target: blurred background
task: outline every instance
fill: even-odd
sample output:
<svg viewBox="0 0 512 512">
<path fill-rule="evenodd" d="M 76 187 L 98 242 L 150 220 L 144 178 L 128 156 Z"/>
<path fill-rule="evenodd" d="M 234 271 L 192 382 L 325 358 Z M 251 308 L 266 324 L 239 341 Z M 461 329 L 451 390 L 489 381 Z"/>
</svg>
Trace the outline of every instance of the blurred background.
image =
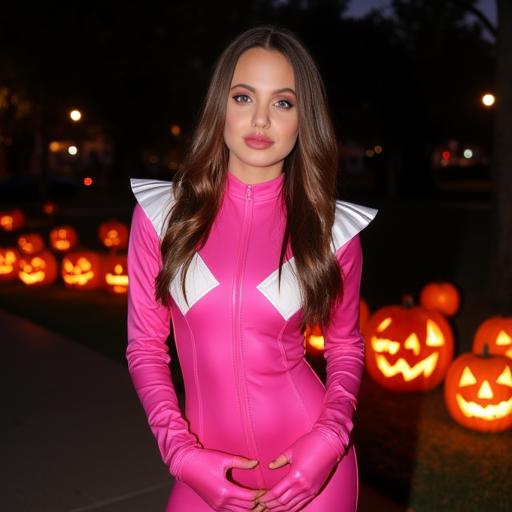
<svg viewBox="0 0 512 512">
<path fill-rule="evenodd" d="M 262 22 L 293 29 L 311 51 L 324 79 L 340 149 L 338 198 L 380 209 L 376 218 L 362 234 L 365 265 L 361 292 L 369 317 L 389 305 L 433 307 L 423 300 L 426 285 L 449 284 L 458 304 L 442 313 L 451 330 L 453 352 L 435 383 L 403 390 L 365 372 L 354 431 L 361 481 L 360 510 L 455 511 L 512 511 L 510 488 L 512 381 L 499 396 L 504 419 L 492 428 L 459 422 L 449 409 L 447 376 L 451 361 L 466 353 L 483 354 L 475 345 L 476 334 L 485 322 L 504 322 L 484 339 L 499 346 L 489 350 L 507 366 L 512 357 L 512 213 L 512 2 L 503 0 L 333 0 L 161 1 L 137 2 L 7 3 L 0 18 L 0 338 L 10 362 L 3 377 L 6 408 L 5 479 L 11 489 L 8 510 L 33 511 L 124 510 L 163 510 L 171 484 L 128 378 L 124 354 L 126 347 L 126 240 L 135 202 L 129 178 L 172 180 L 189 142 L 216 58 L 237 33 Z M 321 377 L 326 379 L 322 349 L 308 346 L 307 358 Z M 173 377 L 180 399 L 184 400 L 179 362 L 170 337 Z M 482 409 L 493 400 L 487 391 Z"/>
</svg>

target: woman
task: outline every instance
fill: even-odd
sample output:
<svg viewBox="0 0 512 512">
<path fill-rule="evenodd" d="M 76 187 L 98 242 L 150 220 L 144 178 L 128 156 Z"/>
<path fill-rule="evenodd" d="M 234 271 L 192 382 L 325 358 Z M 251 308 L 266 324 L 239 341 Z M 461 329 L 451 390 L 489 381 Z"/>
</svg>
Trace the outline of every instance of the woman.
<svg viewBox="0 0 512 512">
<path fill-rule="evenodd" d="M 189 151 L 173 182 L 147 179 L 131 179 L 137 203 L 133 211 L 128 258 L 129 287 L 127 356 L 129 371 L 165 463 L 176 480 L 167 505 L 167 511 L 356 511 L 358 484 L 356 454 L 349 438 L 364 361 L 364 347 L 359 328 L 359 295 L 362 261 L 359 233 L 373 218 L 378 210 L 336 199 L 337 148 L 327 109 L 324 86 L 312 58 L 292 32 L 272 26 L 260 26 L 240 34 L 218 58 Z M 327 371 L 326 387 L 306 361 L 303 332 L 306 325 L 323 325 Z M 168 339 L 171 320 L 185 387 L 185 415 L 181 413 L 169 370 Z"/>
</svg>

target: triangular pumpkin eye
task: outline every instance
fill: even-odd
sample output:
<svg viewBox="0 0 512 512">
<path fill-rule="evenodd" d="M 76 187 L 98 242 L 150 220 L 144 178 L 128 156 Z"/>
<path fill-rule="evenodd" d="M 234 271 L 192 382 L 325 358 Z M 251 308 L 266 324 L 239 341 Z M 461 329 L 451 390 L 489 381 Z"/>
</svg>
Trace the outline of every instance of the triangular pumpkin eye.
<svg viewBox="0 0 512 512">
<path fill-rule="evenodd" d="M 426 345 L 431 346 L 440 346 L 444 345 L 444 337 L 442 332 L 438 325 L 432 320 L 427 320 L 427 325 L 426 327 L 427 331 L 426 340 Z"/>
<path fill-rule="evenodd" d="M 512 344 L 512 337 L 508 335 L 505 331 L 501 330 L 498 334 L 496 338 L 496 345 L 504 346 Z"/>
<path fill-rule="evenodd" d="M 512 373 L 509 366 L 507 366 L 497 379 L 497 383 L 511 387 L 512 387 Z"/>
<path fill-rule="evenodd" d="M 463 371 L 461 378 L 459 382 L 459 387 L 462 387 L 472 385 L 477 383 L 477 381 L 470 369 L 466 366 Z"/>
</svg>

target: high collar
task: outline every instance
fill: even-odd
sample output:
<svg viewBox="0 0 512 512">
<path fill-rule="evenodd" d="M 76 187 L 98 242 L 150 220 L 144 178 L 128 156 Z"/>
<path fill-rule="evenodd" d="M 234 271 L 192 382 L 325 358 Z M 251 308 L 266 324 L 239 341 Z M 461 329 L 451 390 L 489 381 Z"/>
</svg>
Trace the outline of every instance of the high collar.
<svg viewBox="0 0 512 512">
<path fill-rule="evenodd" d="M 253 201 L 257 202 L 266 200 L 277 197 L 280 195 L 283 185 L 285 176 L 284 172 L 272 179 L 263 182 L 252 184 L 248 184 L 243 182 L 238 178 L 227 168 L 227 174 L 226 185 L 228 193 L 233 196 L 244 199 L 250 194 Z"/>
</svg>

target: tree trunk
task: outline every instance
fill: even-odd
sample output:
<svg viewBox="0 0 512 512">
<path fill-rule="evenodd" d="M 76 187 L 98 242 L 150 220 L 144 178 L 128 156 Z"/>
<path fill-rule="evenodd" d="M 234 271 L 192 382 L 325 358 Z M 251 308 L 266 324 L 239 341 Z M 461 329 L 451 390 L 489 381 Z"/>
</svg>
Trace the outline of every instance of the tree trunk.
<svg viewBox="0 0 512 512">
<path fill-rule="evenodd" d="M 491 266 L 488 285 L 488 297 L 495 308 L 497 314 L 512 315 L 512 134 L 512 2 L 508 0 L 497 0 L 498 26 L 497 34 L 496 85 L 496 105 L 494 127 L 494 151 L 492 166 L 493 180 L 493 232 L 494 242 L 492 248 Z"/>
</svg>

